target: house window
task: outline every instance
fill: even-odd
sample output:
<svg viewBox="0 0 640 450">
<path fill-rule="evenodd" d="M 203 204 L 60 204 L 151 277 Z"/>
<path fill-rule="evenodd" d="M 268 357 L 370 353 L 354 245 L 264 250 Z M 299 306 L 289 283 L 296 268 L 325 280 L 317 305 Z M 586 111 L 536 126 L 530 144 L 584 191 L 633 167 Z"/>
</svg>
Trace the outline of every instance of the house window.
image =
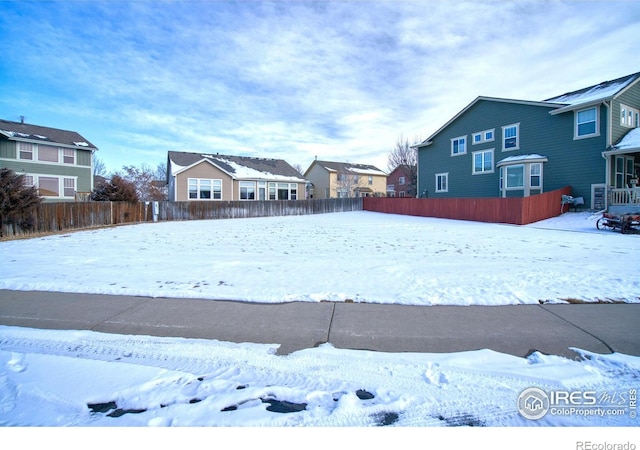
<svg viewBox="0 0 640 450">
<path fill-rule="evenodd" d="M 405 183 L 405 177 L 399 177 L 399 183 L 400 185 L 404 185 Z"/>
<path fill-rule="evenodd" d="M 463 154 L 467 153 L 466 152 L 466 136 L 461 136 L 463 137 L 459 137 L 452 139 L 451 140 L 451 155 L 453 156 Z"/>
<path fill-rule="evenodd" d="M 41 176 L 38 180 L 38 187 L 40 195 L 46 197 L 58 197 L 60 192 L 59 179 L 56 177 L 49 177 Z"/>
<path fill-rule="evenodd" d="M 51 162 L 57 163 L 59 159 L 59 152 L 58 147 L 56 147 L 45 145 L 38 145 L 37 157 L 38 161 Z"/>
<path fill-rule="evenodd" d="M 577 111 L 575 115 L 576 126 L 575 131 L 575 138 L 580 138 L 593 136 L 597 135 L 597 107 L 593 107 L 588 109 Z"/>
<path fill-rule="evenodd" d="M 368 179 L 368 184 L 371 185 L 373 184 L 373 176 L 369 176 Z"/>
<path fill-rule="evenodd" d="M 490 129 L 492 130 L 487 130 L 473 134 L 473 138 L 472 142 L 474 145 L 477 144 L 494 141 L 494 129 Z"/>
<path fill-rule="evenodd" d="M 618 155 L 615 159 L 615 188 L 621 188 L 625 187 L 625 168 L 624 157 Z"/>
<path fill-rule="evenodd" d="M 75 164 L 75 150 L 73 149 L 63 149 L 63 163 L 68 164 Z"/>
<path fill-rule="evenodd" d="M 531 188 L 542 188 L 542 163 L 534 163 L 530 165 L 530 184 Z"/>
<path fill-rule="evenodd" d="M 639 110 L 625 105 L 621 105 L 621 125 L 625 127 L 631 128 L 635 128 L 639 126 L 638 122 L 638 118 L 640 114 Z"/>
<path fill-rule="evenodd" d="M 448 173 L 439 173 L 441 174 L 436 174 L 436 192 L 448 192 Z"/>
<path fill-rule="evenodd" d="M 524 165 L 513 165 L 507 166 L 505 168 L 506 176 L 505 174 L 506 184 L 506 189 L 520 189 L 524 187 Z"/>
<path fill-rule="evenodd" d="M 519 149 L 519 124 L 514 124 L 502 127 L 503 139 L 503 151 L 510 150 L 514 150 Z"/>
<path fill-rule="evenodd" d="M 18 149 L 19 159 L 26 160 L 33 160 L 34 146 L 33 144 L 21 142 L 18 142 Z"/>
<path fill-rule="evenodd" d="M 241 181 L 240 184 L 240 199 L 243 200 L 255 200 L 255 182 L 251 182 Z"/>
<path fill-rule="evenodd" d="M 65 178 L 63 179 L 64 191 L 64 196 L 67 197 L 75 197 L 76 188 L 75 187 L 75 181 L 77 181 L 73 178 Z"/>
<path fill-rule="evenodd" d="M 191 200 L 218 200 L 222 199 L 222 180 L 218 179 L 204 179 L 188 178 L 188 198 Z"/>
<path fill-rule="evenodd" d="M 493 149 L 475 152 L 473 154 L 473 163 L 472 174 L 493 173 L 494 170 L 493 165 Z"/>
<path fill-rule="evenodd" d="M 25 188 L 26 187 L 30 187 L 34 186 L 34 177 L 31 175 L 25 175 L 23 180 Z"/>
</svg>

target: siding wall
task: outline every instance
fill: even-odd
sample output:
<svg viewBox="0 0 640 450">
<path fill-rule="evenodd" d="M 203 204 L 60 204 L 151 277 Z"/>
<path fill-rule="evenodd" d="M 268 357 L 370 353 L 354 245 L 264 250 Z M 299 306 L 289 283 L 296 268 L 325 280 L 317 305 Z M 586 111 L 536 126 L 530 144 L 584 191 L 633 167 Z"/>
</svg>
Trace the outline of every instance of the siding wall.
<svg viewBox="0 0 640 450">
<path fill-rule="evenodd" d="M 205 161 L 183 172 L 176 176 L 175 186 L 177 190 L 175 198 L 176 201 L 188 201 L 188 178 L 215 179 L 222 179 L 222 200 L 229 201 L 237 199 L 238 194 L 233 192 L 233 186 L 231 177 L 214 166 Z"/>
<path fill-rule="evenodd" d="M 419 195 L 427 194 L 429 198 L 499 197 L 500 171 L 495 165 L 499 161 L 510 156 L 529 154 L 539 154 L 547 157 L 549 161 L 543 165 L 543 186 L 545 193 L 571 184 L 573 191 L 572 195 L 584 197 L 588 206 L 590 200 L 592 183 L 605 183 L 605 161 L 600 154 L 605 148 L 607 129 L 606 111 L 604 107 L 600 107 L 600 136 L 586 139 L 574 140 L 574 113 L 570 112 L 553 116 L 549 114 L 551 107 L 480 100 L 436 136 L 431 145 L 420 149 L 418 155 L 419 182 L 418 191 Z M 493 173 L 472 175 L 473 152 L 494 149 L 494 169 Z M 502 126 L 519 123 L 519 150 L 502 151 Z M 451 156 L 451 138 L 467 136 L 467 154 Z M 495 129 L 495 141 L 472 145 L 472 133 Z M 435 193 L 436 173 L 448 173 L 448 193 Z"/>
<path fill-rule="evenodd" d="M 326 189 L 330 187 L 330 173 L 325 169 L 315 162 L 309 171 L 305 174 L 305 178 L 307 178 L 313 185 L 313 191 L 314 199 L 323 199 L 330 198 L 326 196 Z M 331 190 L 330 193 L 331 196 Z"/>
</svg>

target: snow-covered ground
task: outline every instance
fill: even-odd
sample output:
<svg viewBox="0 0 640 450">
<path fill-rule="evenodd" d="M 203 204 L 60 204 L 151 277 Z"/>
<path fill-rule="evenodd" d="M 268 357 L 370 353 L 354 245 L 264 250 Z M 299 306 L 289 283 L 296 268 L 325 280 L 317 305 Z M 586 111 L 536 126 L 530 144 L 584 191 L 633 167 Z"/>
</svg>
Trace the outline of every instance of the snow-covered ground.
<svg viewBox="0 0 640 450">
<path fill-rule="evenodd" d="M 524 227 L 363 212 L 324 215 L 161 223 L 117 227 L 0 243 L 1 289 L 32 290 L 268 302 L 329 300 L 420 305 L 468 305 L 535 304 L 541 301 L 557 302 L 566 299 L 593 301 L 612 299 L 640 303 L 640 235 L 623 235 L 618 232 L 597 230 L 592 215 L 567 213 L 559 217 Z"/>
<path fill-rule="evenodd" d="M 526 359 L 486 350 L 447 354 L 389 353 L 335 349 L 329 344 L 279 357 L 274 346 L 185 339 L 100 334 L 92 331 L 56 331 L 0 326 L 0 426 L 91 427 L 422 427 L 479 426 L 502 427 L 539 426 L 624 427 L 604 438 L 626 439 L 624 431 L 639 426 L 632 400 L 640 384 L 640 358 L 622 354 L 598 355 L 575 349 L 584 358 L 577 360 L 535 353 Z M 346 300 L 424 305 L 447 304 L 494 304 L 608 300 L 640 302 L 640 236 L 596 230 L 594 216 L 572 213 L 523 227 L 359 212 L 324 215 L 148 224 L 87 231 L 31 239 L 0 242 L 1 289 L 99 293 L 277 302 L 288 301 Z M 533 421 L 519 413 L 518 396 L 533 386 L 550 395 L 569 392 L 584 400 L 575 410 L 558 408 Z M 576 448 L 576 440 L 595 436 L 578 432 L 568 448 Z M 519 449 L 535 442 L 519 442 Z"/>
</svg>

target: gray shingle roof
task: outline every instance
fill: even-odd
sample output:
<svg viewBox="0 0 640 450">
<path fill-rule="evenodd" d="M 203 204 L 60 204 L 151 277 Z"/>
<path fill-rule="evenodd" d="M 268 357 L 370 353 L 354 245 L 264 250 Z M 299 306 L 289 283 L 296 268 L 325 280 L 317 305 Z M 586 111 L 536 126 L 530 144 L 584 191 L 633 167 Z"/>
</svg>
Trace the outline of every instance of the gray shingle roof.
<svg viewBox="0 0 640 450">
<path fill-rule="evenodd" d="M 575 91 L 566 93 L 559 96 L 554 97 L 544 100 L 547 102 L 567 104 L 580 104 L 592 101 L 596 101 L 612 97 L 628 86 L 633 82 L 640 78 L 640 71 L 614 80 L 607 81 Z"/>
<path fill-rule="evenodd" d="M 239 156 L 201 153 L 193 153 L 169 151 L 168 156 L 172 164 L 182 167 L 188 167 L 204 159 L 209 161 L 231 175 L 241 178 L 244 176 L 233 164 L 255 171 L 279 177 L 288 177 L 303 180 L 303 176 L 287 162 L 281 159 L 260 158 Z"/>
<path fill-rule="evenodd" d="M 334 171 L 342 173 L 347 173 L 351 172 L 355 173 L 370 172 L 380 172 L 380 175 L 387 175 L 383 171 L 372 165 L 338 162 L 316 160 L 316 164 L 319 164 L 324 167 L 328 170 Z"/>
<path fill-rule="evenodd" d="M 81 148 L 90 149 L 98 149 L 92 143 L 76 132 L 18 122 L 9 121 L 0 119 L 0 133 L 10 139 L 19 140 L 27 140 L 35 142 L 42 142 L 59 144 Z"/>
</svg>

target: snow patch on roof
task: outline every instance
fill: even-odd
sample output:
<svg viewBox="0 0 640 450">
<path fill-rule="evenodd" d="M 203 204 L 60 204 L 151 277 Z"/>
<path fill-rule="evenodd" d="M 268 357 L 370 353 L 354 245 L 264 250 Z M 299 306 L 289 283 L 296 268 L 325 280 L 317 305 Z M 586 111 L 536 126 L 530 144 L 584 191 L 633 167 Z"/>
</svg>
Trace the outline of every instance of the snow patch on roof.
<svg viewBox="0 0 640 450">
<path fill-rule="evenodd" d="M 508 163 L 525 161 L 530 160 L 547 160 L 547 157 L 537 154 L 527 154 L 523 155 L 517 155 L 511 156 L 501 160 L 496 164 L 503 165 Z"/>
<path fill-rule="evenodd" d="M 640 128 L 635 128 L 627 133 L 624 137 L 615 147 L 615 149 L 622 150 L 631 149 L 635 149 L 640 148 Z"/>
<path fill-rule="evenodd" d="M 74 145 L 78 146 L 87 147 L 89 146 L 89 144 L 83 141 L 81 142 L 74 142 Z"/>
<path fill-rule="evenodd" d="M 231 167 L 233 170 L 233 175 L 239 179 L 261 179 L 274 181 L 285 181 L 300 182 L 305 181 L 299 177 L 285 176 L 256 170 L 240 164 L 224 157 L 216 156 L 215 159 L 224 163 Z"/>
<path fill-rule="evenodd" d="M 378 170 L 374 168 L 368 168 L 366 169 L 354 167 L 349 167 L 349 171 L 352 172 L 361 174 L 372 175 L 380 175 L 385 176 L 388 175 L 384 172 L 380 170 Z"/>
<path fill-rule="evenodd" d="M 634 80 L 634 78 L 629 78 L 620 82 L 608 83 L 604 83 L 585 90 L 564 94 L 563 95 L 546 100 L 549 102 L 573 105 L 581 104 L 606 99 L 614 96 L 617 92 L 621 90 Z"/>
</svg>

